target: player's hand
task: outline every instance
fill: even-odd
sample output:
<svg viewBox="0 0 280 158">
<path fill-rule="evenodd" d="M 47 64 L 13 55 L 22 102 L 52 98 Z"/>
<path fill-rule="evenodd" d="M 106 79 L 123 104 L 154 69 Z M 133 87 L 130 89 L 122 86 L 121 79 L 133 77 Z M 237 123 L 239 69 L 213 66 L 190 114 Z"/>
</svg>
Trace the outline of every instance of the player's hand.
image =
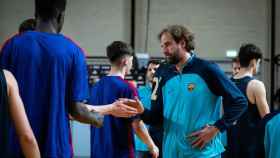
<svg viewBox="0 0 280 158">
<path fill-rule="evenodd" d="M 152 158 L 157 158 L 159 155 L 159 151 L 158 147 L 154 145 L 154 147 L 153 145 L 150 149 L 149 147 L 150 154 L 152 155 Z"/>
<path fill-rule="evenodd" d="M 188 136 L 187 137 L 191 142 L 192 147 L 195 148 L 199 148 L 200 150 L 203 149 L 206 144 L 214 138 L 219 131 L 215 126 L 211 126 L 207 125 L 200 130 L 192 133 Z"/>
<path fill-rule="evenodd" d="M 140 100 L 136 97 L 135 98 L 135 99 L 120 98 L 119 101 L 121 101 L 125 104 L 129 106 L 137 109 L 138 114 L 140 114 L 144 112 L 144 107 Z"/>
<path fill-rule="evenodd" d="M 127 118 L 132 117 L 138 114 L 138 110 L 135 108 L 125 104 L 123 101 L 118 100 L 116 101 L 112 104 L 112 108 L 110 112 L 110 114 L 116 117 L 123 117 Z"/>
</svg>

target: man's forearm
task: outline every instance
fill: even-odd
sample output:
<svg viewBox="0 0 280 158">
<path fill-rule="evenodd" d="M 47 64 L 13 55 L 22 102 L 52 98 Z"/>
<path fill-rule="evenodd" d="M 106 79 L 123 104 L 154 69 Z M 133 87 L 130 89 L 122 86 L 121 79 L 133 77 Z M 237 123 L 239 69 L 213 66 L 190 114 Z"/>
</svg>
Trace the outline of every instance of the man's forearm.
<svg viewBox="0 0 280 158">
<path fill-rule="evenodd" d="M 144 121 L 138 120 L 134 122 L 133 123 L 133 127 L 136 134 L 148 147 L 151 150 L 155 145 L 152 139 L 149 134 L 147 129 L 144 124 L 143 122 Z"/>
<path fill-rule="evenodd" d="M 96 111 L 90 110 L 89 110 L 86 104 L 82 103 L 72 103 L 75 105 L 72 105 L 70 109 L 70 113 L 74 119 L 80 122 L 93 125 L 97 127 L 101 127 L 103 124 L 103 117 L 105 117 Z"/>
<path fill-rule="evenodd" d="M 110 105 L 97 106 L 87 105 L 87 106 L 91 112 L 92 110 L 97 112 L 103 115 L 107 115 L 111 113 L 113 106 L 112 108 L 112 104 L 108 104 Z"/>
</svg>

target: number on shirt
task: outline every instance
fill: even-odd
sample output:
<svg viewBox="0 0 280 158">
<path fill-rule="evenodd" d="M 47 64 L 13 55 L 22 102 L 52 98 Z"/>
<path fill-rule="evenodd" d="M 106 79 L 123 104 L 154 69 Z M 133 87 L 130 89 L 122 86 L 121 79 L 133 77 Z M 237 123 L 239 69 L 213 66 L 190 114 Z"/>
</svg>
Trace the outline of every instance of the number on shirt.
<svg viewBox="0 0 280 158">
<path fill-rule="evenodd" d="M 154 88 L 151 96 L 151 100 L 156 100 L 157 98 L 157 97 L 156 93 L 159 86 L 159 81 L 160 81 L 158 77 L 154 77 L 153 80 L 154 84 L 155 82 L 155 87 Z"/>
</svg>

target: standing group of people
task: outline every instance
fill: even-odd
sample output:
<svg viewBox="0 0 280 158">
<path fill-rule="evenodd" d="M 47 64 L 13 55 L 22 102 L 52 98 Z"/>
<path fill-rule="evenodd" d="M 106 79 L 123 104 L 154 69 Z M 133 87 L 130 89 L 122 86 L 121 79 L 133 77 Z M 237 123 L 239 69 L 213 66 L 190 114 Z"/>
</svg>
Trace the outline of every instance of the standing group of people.
<svg viewBox="0 0 280 158">
<path fill-rule="evenodd" d="M 92 125 L 91 132 L 91 158 L 132 158 L 137 157 L 190 158 L 217 158 L 222 156 L 239 158 L 263 157 L 276 158 L 280 156 L 280 147 L 277 142 L 280 137 L 280 113 L 270 113 L 269 107 L 266 100 L 266 93 L 264 84 L 252 76 L 257 73 L 262 57 L 260 49 L 252 44 L 245 44 L 240 48 L 237 63 L 241 66 L 230 80 L 216 64 L 197 57 L 195 49 L 195 39 L 193 33 L 187 28 L 181 25 L 171 25 L 161 30 L 158 36 L 163 54 L 166 58 L 166 62 L 160 64 L 153 61 L 149 63 L 147 73 L 147 86 L 137 89 L 130 83 L 123 79 L 132 67 L 133 51 L 127 43 L 120 41 L 115 41 L 106 47 L 106 54 L 111 64 L 110 73 L 95 84 L 92 88 L 88 87 L 87 73 L 85 56 L 81 48 L 60 33 L 63 25 L 66 6 L 66 0 L 35 0 L 35 16 L 36 22 L 34 30 L 17 34 L 6 42 L 1 50 L 0 59 L 1 70 L 0 77 L 1 88 L 0 113 L 0 149 L 1 157 L 13 158 L 22 157 L 37 158 L 41 157 L 50 158 L 66 158 L 73 157 L 72 143 L 69 122 L 70 115 L 75 120 Z M 227 145 L 225 149 L 221 141 L 220 133 L 227 131 Z M 134 133 L 147 145 L 142 148 L 139 140 L 134 141 Z M 142 152 L 135 153 L 135 149 Z"/>
</svg>

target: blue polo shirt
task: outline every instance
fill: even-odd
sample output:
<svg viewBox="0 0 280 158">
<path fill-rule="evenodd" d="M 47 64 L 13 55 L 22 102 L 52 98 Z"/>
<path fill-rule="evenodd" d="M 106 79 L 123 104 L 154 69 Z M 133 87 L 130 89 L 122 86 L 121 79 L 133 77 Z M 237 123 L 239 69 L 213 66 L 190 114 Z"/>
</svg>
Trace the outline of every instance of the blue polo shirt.
<svg viewBox="0 0 280 158">
<path fill-rule="evenodd" d="M 104 118 L 103 126 L 100 128 L 91 127 L 91 158 L 135 158 L 134 139 L 134 132 L 132 126 L 132 121 L 136 118 L 118 118 L 107 114 Z M 137 95 L 137 91 L 135 87 L 131 84 L 124 80 L 118 76 L 105 76 L 95 84 L 91 90 L 90 98 L 89 103 L 93 105 L 101 105 L 110 104 L 120 98 L 127 98 L 134 99 Z"/>
<path fill-rule="evenodd" d="M 76 102 L 83 101 L 88 98 L 88 91 L 87 72 L 85 58 L 81 49 L 71 41 L 60 34 L 45 33 L 33 31 L 31 31 L 15 36 L 6 43 L 1 51 L 0 61 L 0 65 L 13 73 L 18 82 L 20 94 L 24 104 L 26 112 L 40 149 L 42 157 L 49 158 L 69 158 L 73 156 L 71 141 L 68 112 L 72 102 Z M 14 128 L 11 128 L 9 135 L 9 143 L 8 152 L 10 157 L 20 157 L 22 154 L 16 137 Z"/>
</svg>

